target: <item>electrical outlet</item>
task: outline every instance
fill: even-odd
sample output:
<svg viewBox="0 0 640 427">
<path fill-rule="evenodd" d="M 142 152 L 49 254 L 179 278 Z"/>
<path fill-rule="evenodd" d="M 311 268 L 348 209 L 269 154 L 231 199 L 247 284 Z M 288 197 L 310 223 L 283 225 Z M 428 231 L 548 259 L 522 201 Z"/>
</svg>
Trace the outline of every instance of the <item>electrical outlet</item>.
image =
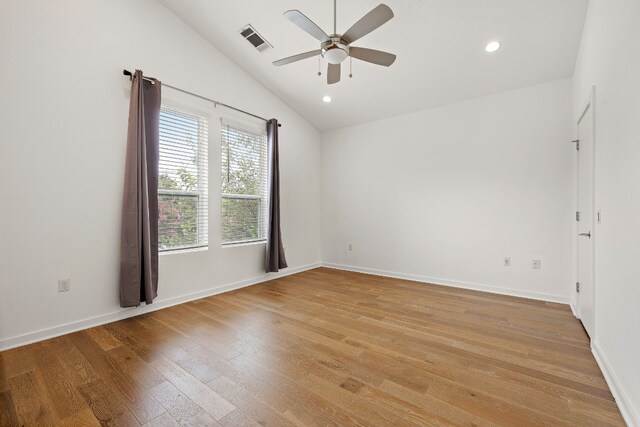
<svg viewBox="0 0 640 427">
<path fill-rule="evenodd" d="M 58 279 L 58 292 L 65 292 L 70 290 L 70 279 L 66 278 L 62 279 Z"/>
<path fill-rule="evenodd" d="M 511 266 L 511 258 L 509 257 L 505 257 L 504 260 L 504 266 L 509 267 L 507 266 Z"/>
<path fill-rule="evenodd" d="M 541 267 L 541 260 L 534 259 L 532 262 L 532 268 L 535 269 L 540 269 Z"/>
<path fill-rule="evenodd" d="M 352 251 L 352 244 L 349 244 L 348 246 L 348 250 L 351 251 Z"/>
</svg>

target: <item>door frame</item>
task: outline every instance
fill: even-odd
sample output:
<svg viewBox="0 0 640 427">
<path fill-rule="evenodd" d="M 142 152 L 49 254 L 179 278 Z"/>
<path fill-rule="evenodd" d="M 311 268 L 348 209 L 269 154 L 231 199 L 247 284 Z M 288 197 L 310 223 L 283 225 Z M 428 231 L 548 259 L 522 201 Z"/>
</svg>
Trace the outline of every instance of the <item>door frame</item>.
<svg viewBox="0 0 640 427">
<path fill-rule="evenodd" d="M 592 168 L 592 198 L 593 202 L 592 211 L 591 237 L 593 246 L 592 274 L 593 302 L 594 311 L 593 316 L 593 323 L 594 329 L 593 334 L 590 338 L 591 342 L 594 342 L 597 331 L 596 314 L 596 289 L 597 285 L 596 274 L 596 248 L 597 234 L 596 227 L 598 224 L 597 214 L 596 181 L 596 168 L 597 162 L 596 151 L 596 87 L 594 84 L 589 92 L 588 97 L 581 110 L 576 121 L 576 129 L 577 139 L 581 138 L 578 130 L 580 123 L 588 111 L 591 109 L 592 121 L 591 127 L 592 139 L 592 157 L 593 161 Z M 575 211 L 579 212 L 579 201 L 578 196 L 579 186 L 579 150 L 576 150 L 575 159 L 575 183 L 574 187 L 575 195 Z M 574 257 L 575 265 L 574 272 L 575 282 L 577 282 L 578 276 L 578 244 L 579 222 L 575 220 L 574 233 Z M 577 318 L 581 319 L 580 293 L 576 293 L 574 286 L 573 291 L 576 296 L 576 310 L 573 311 Z"/>
</svg>

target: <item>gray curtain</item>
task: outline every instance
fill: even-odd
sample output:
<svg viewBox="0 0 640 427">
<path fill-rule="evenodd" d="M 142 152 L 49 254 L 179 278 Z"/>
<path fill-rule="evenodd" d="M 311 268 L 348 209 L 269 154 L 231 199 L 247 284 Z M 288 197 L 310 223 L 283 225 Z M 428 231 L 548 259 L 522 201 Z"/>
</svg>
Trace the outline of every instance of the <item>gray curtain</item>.
<svg viewBox="0 0 640 427">
<path fill-rule="evenodd" d="M 277 272 L 281 269 L 287 267 L 282 240 L 280 222 L 280 199 L 279 176 L 279 159 L 278 136 L 278 123 L 276 119 L 269 119 L 267 123 L 268 161 L 268 224 L 266 250 L 266 272 Z"/>
<path fill-rule="evenodd" d="M 161 99 L 161 81 L 144 79 L 141 70 L 136 70 L 132 80 L 127 139 L 123 203 L 122 209 L 120 271 L 119 284 L 121 307 L 137 307 L 143 302 L 150 305 L 157 294 L 158 272 L 158 198 L 157 194 L 159 159 L 159 122 Z"/>
</svg>

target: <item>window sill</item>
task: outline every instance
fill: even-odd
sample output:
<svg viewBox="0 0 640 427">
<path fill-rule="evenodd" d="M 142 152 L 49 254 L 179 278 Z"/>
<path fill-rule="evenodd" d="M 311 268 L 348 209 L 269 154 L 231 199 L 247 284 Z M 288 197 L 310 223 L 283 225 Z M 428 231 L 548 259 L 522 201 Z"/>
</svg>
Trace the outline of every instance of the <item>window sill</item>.
<svg viewBox="0 0 640 427">
<path fill-rule="evenodd" d="M 223 244 L 222 243 L 222 248 L 230 248 L 248 246 L 252 246 L 266 244 L 266 239 L 262 240 L 243 242 Z"/>
<path fill-rule="evenodd" d="M 195 252 L 199 252 L 208 251 L 209 248 L 210 247 L 207 246 L 203 247 L 188 248 L 180 249 L 176 249 L 161 251 L 159 251 L 159 256 L 178 254 L 188 253 Z"/>
</svg>

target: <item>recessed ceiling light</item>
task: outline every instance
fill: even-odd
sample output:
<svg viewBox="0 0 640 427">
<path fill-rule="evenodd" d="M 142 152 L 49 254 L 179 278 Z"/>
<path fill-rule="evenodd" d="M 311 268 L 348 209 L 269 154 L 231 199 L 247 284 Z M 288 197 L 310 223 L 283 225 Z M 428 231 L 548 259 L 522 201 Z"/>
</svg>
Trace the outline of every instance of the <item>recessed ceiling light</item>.
<svg viewBox="0 0 640 427">
<path fill-rule="evenodd" d="M 331 97 L 327 95 L 322 98 L 322 100 L 326 103 L 330 103 L 332 99 L 331 98 Z"/>
<path fill-rule="evenodd" d="M 497 41 L 491 41 L 493 42 L 489 42 L 485 47 L 486 52 L 491 53 L 495 52 L 500 49 L 501 45 L 501 43 Z"/>
</svg>

